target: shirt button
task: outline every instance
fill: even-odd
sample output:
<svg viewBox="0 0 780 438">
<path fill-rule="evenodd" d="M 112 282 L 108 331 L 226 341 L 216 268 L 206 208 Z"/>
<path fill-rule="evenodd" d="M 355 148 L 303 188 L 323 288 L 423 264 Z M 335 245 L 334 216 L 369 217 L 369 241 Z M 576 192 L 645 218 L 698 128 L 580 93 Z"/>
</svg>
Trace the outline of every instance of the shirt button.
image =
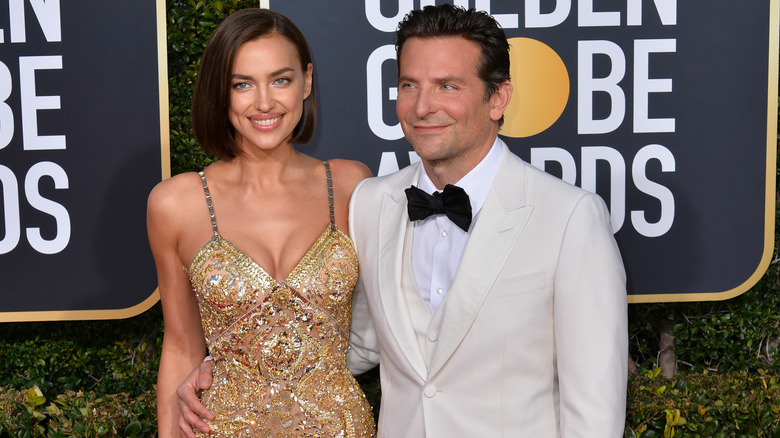
<svg viewBox="0 0 780 438">
<path fill-rule="evenodd" d="M 447 237 L 448 233 L 447 230 L 443 230 L 441 234 L 443 237 Z"/>
<path fill-rule="evenodd" d="M 443 293 L 443 289 L 442 288 L 438 288 L 436 291 L 437 294 L 441 295 Z"/>
<path fill-rule="evenodd" d="M 424 395 L 429 398 L 433 398 L 436 394 L 437 393 L 437 389 L 433 386 L 429 386 L 424 389 Z"/>
</svg>

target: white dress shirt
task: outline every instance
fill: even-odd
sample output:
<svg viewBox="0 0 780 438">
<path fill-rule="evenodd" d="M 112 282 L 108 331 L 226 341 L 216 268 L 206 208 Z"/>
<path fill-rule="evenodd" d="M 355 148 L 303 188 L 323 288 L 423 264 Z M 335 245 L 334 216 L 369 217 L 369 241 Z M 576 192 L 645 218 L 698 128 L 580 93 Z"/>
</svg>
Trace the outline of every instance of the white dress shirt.
<svg viewBox="0 0 780 438">
<path fill-rule="evenodd" d="M 502 148 L 497 138 L 488 154 L 468 173 L 455 184 L 464 189 L 469 196 L 473 219 L 469 231 L 464 231 L 452 222 L 444 215 L 431 216 L 424 220 L 416 221 L 414 228 L 411 259 L 413 275 L 420 293 L 433 315 L 438 309 L 445 297 L 454 279 L 469 237 L 491 186 L 499 164 Z M 421 165 L 421 173 L 417 187 L 429 194 L 438 191 Z"/>
</svg>

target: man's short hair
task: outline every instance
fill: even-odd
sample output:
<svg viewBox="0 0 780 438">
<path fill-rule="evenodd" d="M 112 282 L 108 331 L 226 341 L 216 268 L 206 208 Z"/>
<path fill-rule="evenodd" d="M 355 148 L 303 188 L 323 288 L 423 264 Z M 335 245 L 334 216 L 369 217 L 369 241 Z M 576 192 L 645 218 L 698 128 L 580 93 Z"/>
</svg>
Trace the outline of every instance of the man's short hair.
<svg viewBox="0 0 780 438">
<path fill-rule="evenodd" d="M 228 16 L 217 28 L 211 36 L 204 50 L 196 79 L 191 106 L 192 127 L 197 140 L 205 152 L 224 159 L 234 158 L 240 152 L 235 141 L 235 130 L 229 119 L 230 89 L 232 70 L 236 54 L 241 45 L 250 41 L 277 34 L 289 40 L 297 50 L 303 71 L 306 71 L 311 60 L 309 47 L 301 31 L 284 15 L 266 9 L 248 8 L 236 12 Z M 316 102 L 314 80 L 312 82 L 310 95 L 304 100 L 301 119 L 293 130 L 292 142 L 301 144 L 309 142 L 314 132 L 316 118 Z"/>
<path fill-rule="evenodd" d="M 447 4 L 433 6 L 427 6 L 421 10 L 414 10 L 407 14 L 399 24 L 396 34 L 396 43 L 397 61 L 400 72 L 401 53 L 404 45 L 409 38 L 434 39 L 438 38 L 461 37 L 476 44 L 480 49 L 481 54 L 476 73 L 485 85 L 485 96 L 486 100 L 496 91 L 501 83 L 510 80 L 510 68 L 509 45 L 504 32 L 494 18 L 485 12 L 468 9 Z"/>
</svg>

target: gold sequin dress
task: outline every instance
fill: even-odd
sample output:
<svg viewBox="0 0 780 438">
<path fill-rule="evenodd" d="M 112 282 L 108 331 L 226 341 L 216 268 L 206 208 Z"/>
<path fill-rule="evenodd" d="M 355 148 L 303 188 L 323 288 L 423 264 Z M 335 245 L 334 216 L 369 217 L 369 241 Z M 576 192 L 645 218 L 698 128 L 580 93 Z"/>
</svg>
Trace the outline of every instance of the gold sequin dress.
<svg viewBox="0 0 780 438">
<path fill-rule="evenodd" d="M 373 414 L 365 396 L 347 368 L 346 361 L 351 315 L 351 296 L 358 277 L 358 264 L 352 241 L 335 226 L 330 168 L 325 161 L 331 213 L 331 222 L 284 281 L 278 281 L 233 244 L 220 236 L 205 176 L 200 174 L 212 222 L 213 236 L 197 253 L 188 271 L 198 302 L 205 337 L 214 365 L 214 379 L 211 388 L 203 392 L 201 400 L 217 417 L 209 423 L 212 437 L 373 437 L 375 433 Z"/>
</svg>

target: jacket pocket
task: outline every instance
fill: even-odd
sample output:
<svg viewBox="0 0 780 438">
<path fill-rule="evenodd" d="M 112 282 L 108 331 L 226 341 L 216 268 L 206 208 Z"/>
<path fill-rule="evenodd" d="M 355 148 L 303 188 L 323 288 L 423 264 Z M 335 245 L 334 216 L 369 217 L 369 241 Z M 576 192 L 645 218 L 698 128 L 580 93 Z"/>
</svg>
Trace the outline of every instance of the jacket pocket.
<svg viewBox="0 0 780 438">
<path fill-rule="evenodd" d="M 532 293 L 542 293 L 545 289 L 545 271 L 535 271 L 537 272 L 521 273 L 504 276 L 499 276 L 494 285 L 489 295 L 488 299 L 497 299 L 515 296 Z"/>
</svg>

